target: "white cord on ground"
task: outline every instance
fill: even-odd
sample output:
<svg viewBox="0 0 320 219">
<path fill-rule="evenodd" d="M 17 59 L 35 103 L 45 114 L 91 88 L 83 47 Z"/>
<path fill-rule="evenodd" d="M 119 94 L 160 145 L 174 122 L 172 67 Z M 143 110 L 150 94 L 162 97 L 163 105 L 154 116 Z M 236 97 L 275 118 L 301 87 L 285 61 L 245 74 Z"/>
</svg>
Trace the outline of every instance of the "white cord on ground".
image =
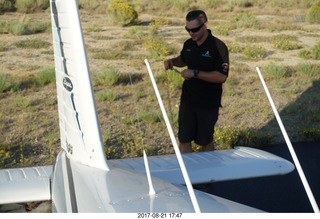
<svg viewBox="0 0 320 219">
<path fill-rule="evenodd" d="M 268 89 L 266 84 L 260 71 L 259 67 L 256 67 L 256 69 L 268 98 L 276 118 L 281 130 L 284 137 L 289 150 L 292 157 L 295 165 L 299 174 L 301 180 L 308 196 L 310 202 L 314 211 L 314 212 L 319 213 L 319 209 L 312 192 L 309 185 L 302 168 L 294 150 L 294 149 L 288 136 L 284 126 L 278 113 L 274 103 Z"/>
<path fill-rule="evenodd" d="M 181 154 L 176 140 L 169 120 L 163 103 L 155 80 L 149 63 L 147 59 L 144 60 L 148 70 L 150 78 L 156 94 L 162 113 L 173 145 L 179 164 L 189 193 L 194 209 L 196 213 L 201 213 L 195 194 L 189 177 Z"/>
</svg>

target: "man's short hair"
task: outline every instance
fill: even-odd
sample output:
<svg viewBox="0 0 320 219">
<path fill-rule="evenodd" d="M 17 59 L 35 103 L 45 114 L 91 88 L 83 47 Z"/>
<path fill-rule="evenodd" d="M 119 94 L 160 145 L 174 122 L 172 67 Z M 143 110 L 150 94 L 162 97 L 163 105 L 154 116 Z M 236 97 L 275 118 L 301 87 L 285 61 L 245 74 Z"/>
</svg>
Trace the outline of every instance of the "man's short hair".
<svg viewBox="0 0 320 219">
<path fill-rule="evenodd" d="M 188 21 L 197 20 L 201 23 L 206 23 L 207 21 L 207 17 L 205 12 L 201 10 L 191 10 L 191 12 L 190 10 L 186 16 L 186 20 Z"/>
</svg>

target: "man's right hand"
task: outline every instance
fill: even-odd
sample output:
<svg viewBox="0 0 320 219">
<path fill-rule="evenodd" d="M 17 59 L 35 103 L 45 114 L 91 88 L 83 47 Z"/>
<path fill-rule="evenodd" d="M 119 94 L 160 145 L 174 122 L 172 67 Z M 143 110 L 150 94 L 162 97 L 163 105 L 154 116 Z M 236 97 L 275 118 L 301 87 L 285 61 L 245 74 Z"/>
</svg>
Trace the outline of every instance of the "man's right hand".
<svg viewBox="0 0 320 219">
<path fill-rule="evenodd" d="M 172 59 L 168 59 L 164 61 L 164 66 L 165 70 L 172 69 L 174 65 L 173 64 L 173 60 Z"/>
</svg>

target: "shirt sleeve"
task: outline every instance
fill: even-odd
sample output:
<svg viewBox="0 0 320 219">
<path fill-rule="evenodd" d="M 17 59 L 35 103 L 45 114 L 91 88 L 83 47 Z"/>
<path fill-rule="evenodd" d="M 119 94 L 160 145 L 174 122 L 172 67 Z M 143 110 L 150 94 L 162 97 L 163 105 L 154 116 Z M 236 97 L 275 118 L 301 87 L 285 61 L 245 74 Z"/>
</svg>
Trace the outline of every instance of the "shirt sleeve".
<svg viewBox="0 0 320 219">
<path fill-rule="evenodd" d="M 186 63 L 186 60 L 184 55 L 185 53 L 184 54 L 186 45 L 187 42 L 186 41 L 183 45 L 183 47 L 180 53 L 180 57 L 181 57 L 183 62 Z"/>
<path fill-rule="evenodd" d="M 229 71 L 229 54 L 227 46 L 221 40 L 217 39 L 216 44 L 218 52 L 220 56 L 221 60 L 220 72 L 226 75 L 228 75 Z"/>
</svg>

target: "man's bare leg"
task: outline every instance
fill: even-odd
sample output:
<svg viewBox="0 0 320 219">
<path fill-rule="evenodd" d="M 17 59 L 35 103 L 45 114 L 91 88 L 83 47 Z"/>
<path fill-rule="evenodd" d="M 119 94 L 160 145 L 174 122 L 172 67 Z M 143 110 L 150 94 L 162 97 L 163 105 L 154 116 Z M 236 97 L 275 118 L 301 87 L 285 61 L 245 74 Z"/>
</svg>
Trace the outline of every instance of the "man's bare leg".
<svg viewBox="0 0 320 219">
<path fill-rule="evenodd" d="M 191 153 L 192 151 L 192 146 L 190 142 L 186 143 L 180 143 L 180 144 L 179 148 L 181 153 Z"/>
<path fill-rule="evenodd" d="M 210 143 L 204 146 L 202 146 L 202 151 L 211 151 L 215 150 L 214 145 L 213 143 Z"/>
</svg>

